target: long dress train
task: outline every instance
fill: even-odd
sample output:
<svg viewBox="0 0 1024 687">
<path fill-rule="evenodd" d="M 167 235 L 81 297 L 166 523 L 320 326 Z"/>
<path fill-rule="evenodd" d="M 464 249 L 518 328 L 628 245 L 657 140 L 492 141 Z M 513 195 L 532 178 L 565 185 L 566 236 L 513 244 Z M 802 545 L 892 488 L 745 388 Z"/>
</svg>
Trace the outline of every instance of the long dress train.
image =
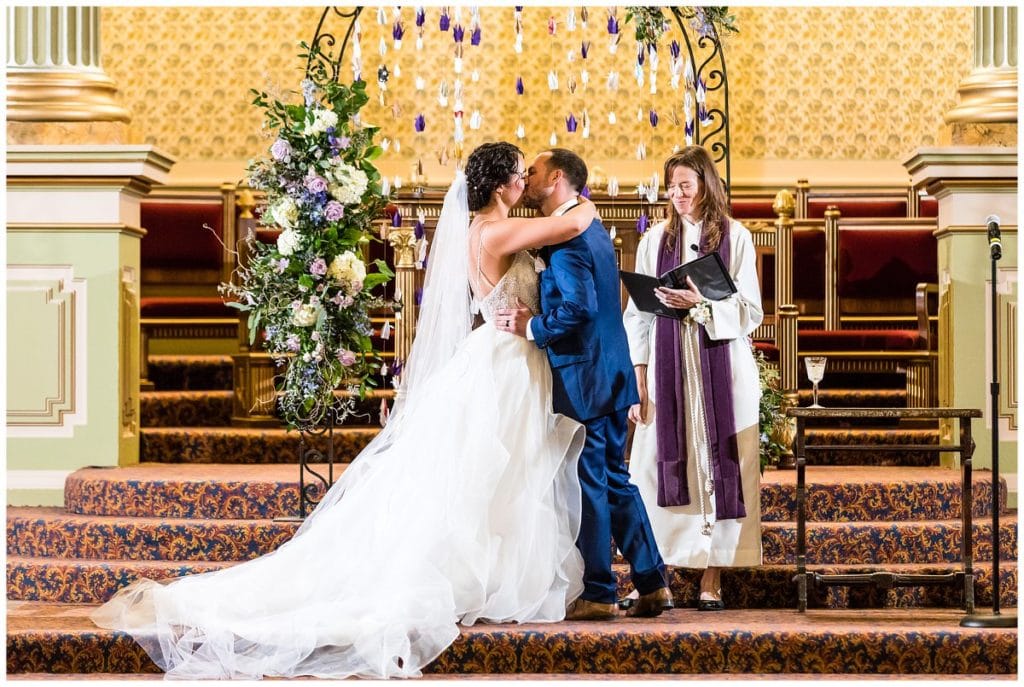
<svg viewBox="0 0 1024 687">
<path fill-rule="evenodd" d="M 577 462 L 584 440 L 583 426 L 551 411 L 551 372 L 544 353 L 529 341 L 494 329 L 490 313 L 502 303 L 518 300 L 538 310 L 537 280 L 530 257 L 521 254 L 482 305 L 486 323 L 470 333 L 441 371 L 422 381 L 419 392 L 404 406 L 404 423 L 382 443 L 372 443 L 343 474 L 309 522 L 278 551 L 231 568 L 161 583 L 146 579 L 130 584 L 91 616 L 98 626 L 129 632 L 171 678 L 285 676 L 414 677 L 459 636 L 458 623 L 562 620 L 566 606 L 582 592 L 582 560 L 574 544 L 579 530 L 580 502 Z"/>
</svg>

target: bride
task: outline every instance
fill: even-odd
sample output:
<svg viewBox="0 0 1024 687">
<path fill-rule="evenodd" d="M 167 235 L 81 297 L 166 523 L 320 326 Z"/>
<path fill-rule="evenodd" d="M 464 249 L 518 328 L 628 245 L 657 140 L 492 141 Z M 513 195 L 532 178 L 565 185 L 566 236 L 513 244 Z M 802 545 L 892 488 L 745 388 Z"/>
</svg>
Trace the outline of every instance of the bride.
<svg viewBox="0 0 1024 687">
<path fill-rule="evenodd" d="M 539 311 L 537 275 L 526 249 L 563 242 L 584 231 L 596 214 L 589 201 L 561 217 L 526 219 L 508 217 L 524 190 L 524 160 L 521 151 L 509 143 L 489 143 L 476 148 L 446 194 L 427 271 L 419 330 L 390 422 L 346 470 L 289 542 L 263 557 L 223 570 L 166 581 L 137 580 L 91 615 L 97 626 L 129 632 L 170 678 L 251 678 L 265 676 L 414 677 L 459 636 L 458 622 L 558 622 L 582 589 L 582 559 L 575 545 L 582 506 L 576 465 L 585 438 L 581 424 L 551 412 L 551 372 L 544 352 L 526 339 L 495 330 L 493 312 L 520 302 Z M 472 305 L 478 304 L 486 324 L 471 331 Z M 468 210 L 478 211 L 471 225 Z"/>
</svg>

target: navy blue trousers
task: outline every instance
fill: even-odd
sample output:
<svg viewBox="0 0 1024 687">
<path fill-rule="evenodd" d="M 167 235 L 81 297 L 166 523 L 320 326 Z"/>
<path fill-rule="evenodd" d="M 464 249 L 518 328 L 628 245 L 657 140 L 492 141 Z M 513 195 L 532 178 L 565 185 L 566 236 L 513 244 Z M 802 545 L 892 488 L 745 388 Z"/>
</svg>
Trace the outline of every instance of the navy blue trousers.
<svg viewBox="0 0 1024 687">
<path fill-rule="evenodd" d="M 612 539 L 630 564 L 632 581 L 641 595 L 665 586 L 665 568 L 654 537 L 646 510 L 636 486 L 629 482 L 629 475 L 624 461 L 625 445 L 627 437 L 627 411 L 623 410 L 585 422 L 586 442 L 579 463 L 579 474 L 582 490 L 582 523 L 577 543 L 585 564 L 583 599 L 600 603 L 616 602 L 617 586 L 612 570 Z"/>
</svg>

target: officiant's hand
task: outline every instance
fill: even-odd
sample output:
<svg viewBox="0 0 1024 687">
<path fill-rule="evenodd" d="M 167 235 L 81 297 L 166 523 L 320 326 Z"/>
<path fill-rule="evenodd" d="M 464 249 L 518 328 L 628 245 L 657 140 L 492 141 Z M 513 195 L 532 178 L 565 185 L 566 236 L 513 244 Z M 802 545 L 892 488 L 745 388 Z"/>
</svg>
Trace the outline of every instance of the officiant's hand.
<svg viewBox="0 0 1024 687">
<path fill-rule="evenodd" d="M 496 329 L 517 335 L 525 338 L 529 321 L 533 315 L 532 311 L 517 300 L 517 307 L 513 309 L 500 309 L 495 312 L 495 325 Z"/>
<path fill-rule="evenodd" d="M 686 279 L 688 287 L 684 289 L 673 289 L 665 287 L 660 287 L 655 290 L 655 295 L 662 304 L 669 307 L 683 309 L 688 309 L 705 299 L 690 277 L 688 275 Z"/>
</svg>

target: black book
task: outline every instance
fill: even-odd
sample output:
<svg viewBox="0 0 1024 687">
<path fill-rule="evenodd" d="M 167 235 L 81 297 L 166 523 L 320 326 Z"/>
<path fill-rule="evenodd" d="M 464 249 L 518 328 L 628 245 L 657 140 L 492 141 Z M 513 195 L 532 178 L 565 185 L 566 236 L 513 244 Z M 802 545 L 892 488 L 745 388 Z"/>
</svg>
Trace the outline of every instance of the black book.
<svg viewBox="0 0 1024 687">
<path fill-rule="evenodd" d="M 704 297 L 710 300 L 721 300 L 737 292 L 735 285 L 718 253 L 713 252 L 665 272 L 659 279 L 648 275 L 624 271 L 620 271 L 620 277 L 634 302 L 640 310 L 658 315 L 675 319 L 684 319 L 690 310 L 671 308 L 662 304 L 655 295 L 655 289 L 662 286 L 675 289 L 685 288 L 687 275 L 692 280 Z"/>
</svg>

